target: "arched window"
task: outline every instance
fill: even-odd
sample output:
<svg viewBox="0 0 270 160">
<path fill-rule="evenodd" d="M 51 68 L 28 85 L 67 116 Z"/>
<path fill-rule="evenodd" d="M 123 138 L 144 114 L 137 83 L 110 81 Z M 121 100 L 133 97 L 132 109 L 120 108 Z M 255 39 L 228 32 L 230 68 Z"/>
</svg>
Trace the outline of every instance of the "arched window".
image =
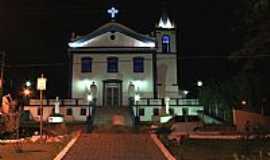
<svg viewBox="0 0 270 160">
<path fill-rule="evenodd" d="M 134 57 L 133 60 L 133 71 L 136 73 L 140 72 L 139 73 L 145 72 L 144 71 L 144 58 L 142 57 Z"/>
<path fill-rule="evenodd" d="M 116 57 L 108 57 L 107 60 L 107 72 L 112 73 L 118 72 L 118 58 Z"/>
<path fill-rule="evenodd" d="M 169 53 L 170 51 L 170 36 L 168 35 L 163 35 L 162 38 L 162 52 L 165 53 Z"/>
<path fill-rule="evenodd" d="M 92 58 L 90 57 L 85 57 L 81 58 L 81 72 L 92 72 Z"/>
</svg>

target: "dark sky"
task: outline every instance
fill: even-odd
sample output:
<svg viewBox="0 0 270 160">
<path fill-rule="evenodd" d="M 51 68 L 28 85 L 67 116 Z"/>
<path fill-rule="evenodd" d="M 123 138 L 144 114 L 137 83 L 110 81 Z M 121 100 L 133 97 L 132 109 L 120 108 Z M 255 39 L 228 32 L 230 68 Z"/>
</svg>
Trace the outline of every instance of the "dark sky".
<svg viewBox="0 0 270 160">
<path fill-rule="evenodd" d="M 67 63 L 67 45 L 71 32 L 75 32 L 81 34 L 85 34 L 90 32 L 109 21 L 106 11 L 112 4 L 120 10 L 117 21 L 141 33 L 150 33 L 153 29 L 161 14 L 162 8 L 166 8 L 170 16 L 176 23 L 178 27 L 179 45 L 180 53 L 184 58 L 182 62 L 183 78 L 184 85 L 190 85 L 198 79 L 207 80 L 213 78 L 217 78 L 224 79 L 232 69 L 228 67 L 228 62 L 221 56 L 229 55 L 231 51 L 239 46 L 238 35 L 233 29 L 237 23 L 238 20 L 233 11 L 239 6 L 233 0 L 224 1 L 210 0 L 198 1 L 186 0 L 176 1 L 178 0 L 167 1 L 166 5 L 157 0 L 146 0 L 142 1 L 122 0 L 117 1 L 99 0 L 96 1 L 90 0 L 5 0 L 0 2 L 0 50 L 7 52 L 7 66 L 5 74 L 8 83 L 12 79 L 15 84 L 19 84 L 26 79 L 31 79 L 34 81 L 41 71 L 47 75 L 50 89 L 48 95 L 65 95 L 67 87 L 64 80 L 67 79 L 67 65 L 61 65 Z M 30 64 L 49 64 L 62 63 L 58 65 L 40 66 L 27 66 Z M 207 56 L 218 56 L 215 58 Z"/>
</svg>

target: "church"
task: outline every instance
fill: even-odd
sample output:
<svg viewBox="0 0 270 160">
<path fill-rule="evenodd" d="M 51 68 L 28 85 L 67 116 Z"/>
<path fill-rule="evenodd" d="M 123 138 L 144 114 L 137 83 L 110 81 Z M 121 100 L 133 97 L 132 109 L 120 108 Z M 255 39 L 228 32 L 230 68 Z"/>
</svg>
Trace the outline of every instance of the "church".
<svg viewBox="0 0 270 160">
<path fill-rule="evenodd" d="M 25 106 L 25 110 L 29 111 L 34 120 L 39 121 L 42 116 L 44 121 L 48 121 L 49 116 L 57 112 L 63 116 L 66 122 L 79 121 L 85 122 L 89 116 L 93 117 L 95 126 L 96 125 L 111 121 L 111 112 L 121 113 L 127 120 L 128 125 L 132 125 L 132 117 L 136 117 L 140 121 L 150 122 L 155 121 L 165 122 L 174 116 L 185 117 L 197 117 L 205 109 L 200 104 L 198 99 L 186 99 L 186 92 L 179 91 L 179 78 L 181 78 L 178 70 L 180 66 L 178 59 L 179 55 L 177 37 L 176 26 L 167 14 L 163 13 L 153 26 L 154 30 L 150 33 L 139 33 L 132 29 L 116 21 L 116 17 L 119 11 L 113 7 L 106 12 L 111 15 L 111 20 L 88 34 L 80 36 L 73 35 L 71 40 L 68 44 L 68 52 L 70 65 L 69 67 L 70 97 L 65 97 L 53 99 L 47 99 L 41 102 L 39 99 L 31 99 L 29 106 Z M 43 104 L 44 110 L 39 110 Z"/>
<path fill-rule="evenodd" d="M 120 11 L 113 7 L 107 11 L 112 20 L 88 34 L 81 36 L 74 35 L 68 45 L 68 52 L 70 59 L 70 86 L 71 98 L 78 99 L 87 99 L 87 95 L 92 94 L 96 101 L 96 106 L 111 107 L 115 107 L 128 106 L 128 98 L 137 94 L 144 98 L 162 98 L 166 97 L 175 98 L 179 98 L 178 81 L 179 74 L 177 70 L 178 66 L 177 57 L 179 53 L 177 50 L 177 41 L 176 26 L 167 14 L 163 13 L 157 23 L 153 25 L 154 30 L 150 33 L 139 33 L 132 29 L 116 21 L 116 16 Z M 95 86 L 94 89 L 90 86 Z"/>
</svg>

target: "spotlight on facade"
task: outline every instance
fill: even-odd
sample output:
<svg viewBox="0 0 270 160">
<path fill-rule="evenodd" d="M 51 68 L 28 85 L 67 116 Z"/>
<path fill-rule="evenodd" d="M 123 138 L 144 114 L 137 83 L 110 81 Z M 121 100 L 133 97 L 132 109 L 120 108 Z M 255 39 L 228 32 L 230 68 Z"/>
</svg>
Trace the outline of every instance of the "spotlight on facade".
<svg viewBox="0 0 270 160">
<path fill-rule="evenodd" d="M 30 81 L 26 81 L 25 83 L 26 87 L 30 87 L 32 85 Z"/>
<path fill-rule="evenodd" d="M 203 82 L 201 81 L 197 81 L 197 85 L 198 87 L 202 87 L 203 86 Z"/>
</svg>

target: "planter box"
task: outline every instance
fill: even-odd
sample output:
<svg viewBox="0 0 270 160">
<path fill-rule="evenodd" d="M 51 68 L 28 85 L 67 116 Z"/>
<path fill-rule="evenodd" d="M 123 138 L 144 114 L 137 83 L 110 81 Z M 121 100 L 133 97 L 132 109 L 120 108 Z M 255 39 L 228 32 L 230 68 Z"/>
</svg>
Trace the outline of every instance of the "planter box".
<svg viewBox="0 0 270 160">
<path fill-rule="evenodd" d="M 163 115 L 165 116 L 161 116 L 160 119 L 160 123 L 165 123 L 169 121 L 171 118 L 172 120 L 172 116 L 170 115 Z"/>
</svg>

